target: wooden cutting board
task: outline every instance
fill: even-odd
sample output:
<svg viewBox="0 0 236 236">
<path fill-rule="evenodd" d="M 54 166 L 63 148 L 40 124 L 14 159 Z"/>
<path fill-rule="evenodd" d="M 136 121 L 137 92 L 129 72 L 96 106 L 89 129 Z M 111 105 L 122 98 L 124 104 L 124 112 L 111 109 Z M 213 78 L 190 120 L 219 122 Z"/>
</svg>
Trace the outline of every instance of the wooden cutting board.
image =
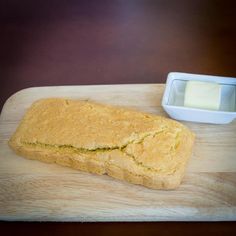
<svg viewBox="0 0 236 236">
<path fill-rule="evenodd" d="M 134 108 L 138 110 L 166 116 L 161 106 L 161 101 L 164 89 L 164 84 L 135 84 L 131 85 L 109 85 L 45 87 L 31 88 L 20 91 L 9 98 L 3 108 L 0 119 L 0 220 L 78 221 L 182 221 L 203 221 L 236 220 L 236 121 L 226 125 L 214 125 L 183 122 L 196 133 L 196 142 L 193 155 L 189 163 L 187 171 L 182 184 L 177 190 L 167 191 L 154 190 L 113 179 L 107 176 L 98 176 L 59 166 L 25 159 L 14 154 L 7 145 L 7 141 L 14 131 L 26 110 L 34 100 L 49 97 L 67 97 L 75 99 L 83 99 Z"/>
</svg>

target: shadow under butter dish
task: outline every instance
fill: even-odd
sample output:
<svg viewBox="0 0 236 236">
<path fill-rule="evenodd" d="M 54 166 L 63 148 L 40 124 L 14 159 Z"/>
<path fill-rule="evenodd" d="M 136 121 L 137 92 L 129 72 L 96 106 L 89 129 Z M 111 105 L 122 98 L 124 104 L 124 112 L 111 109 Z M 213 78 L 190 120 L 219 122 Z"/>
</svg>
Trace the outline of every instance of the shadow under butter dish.
<svg viewBox="0 0 236 236">
<path fill-rule="evenodd" d="M 170 119 L 163 117 L 118 107 L 77 100 L 71 100 L 59 98 L 50 98 L 36 101 L 29 109 L 14 134 L 9 141 L 10 147 L 18 154 L 27 158 L 66 166 L 80 170 L 98 174 L 106 174 L 115 178 L 128 181 L 134 184 L 138 184 L 155 189 L 173 189 L 179 186 L 183 177 L 188 159 L 191 155 L 194 139 L 194 134 L 186 127 L 180 123 Z"/>
</svg>

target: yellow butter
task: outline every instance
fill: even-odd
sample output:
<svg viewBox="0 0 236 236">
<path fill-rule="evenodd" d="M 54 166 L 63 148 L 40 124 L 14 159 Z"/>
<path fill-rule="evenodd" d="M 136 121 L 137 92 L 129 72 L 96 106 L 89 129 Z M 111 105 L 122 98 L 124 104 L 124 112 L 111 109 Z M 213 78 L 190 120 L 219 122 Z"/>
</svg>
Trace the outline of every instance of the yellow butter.
<svg viewBox="0 0 236 236">
<path fill-rule="evenodd" d="M 220 104 L 221 87 L 219 84 L 210 82 L 194 81 L 188 81 L 186 85 L 184 102 L 184 106 L 188 107 L 204 109 L 215 110 L 219 110 Z"/>
</svg>

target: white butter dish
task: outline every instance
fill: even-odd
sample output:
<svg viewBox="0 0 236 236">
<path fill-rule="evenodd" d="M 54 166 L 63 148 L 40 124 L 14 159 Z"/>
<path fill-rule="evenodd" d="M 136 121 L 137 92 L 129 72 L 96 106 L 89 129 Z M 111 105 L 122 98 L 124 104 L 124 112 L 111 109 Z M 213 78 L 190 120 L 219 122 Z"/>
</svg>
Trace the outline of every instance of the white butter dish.
<svg viewBox="0 0 236 236">
<path fill-rule="evenodd" d="M 236 118 L 236 78 L 225 77 L 204 75 L 184 73 L 174 72 L 168 74 L 164 95 L 162 101 L 162 106 L 169 116 L 175 119 L 188 121 L 205 123 L 222 124 L 230 123 L 232 121 Z M 189 80 L 196 81 L 213 82 L 221 85 L 220 104 L 219 110 L 210 110 L 195 108 L 185 107 L 184 104 L 185 89 L 187 81 L 191 81 Z"/>
</svg>

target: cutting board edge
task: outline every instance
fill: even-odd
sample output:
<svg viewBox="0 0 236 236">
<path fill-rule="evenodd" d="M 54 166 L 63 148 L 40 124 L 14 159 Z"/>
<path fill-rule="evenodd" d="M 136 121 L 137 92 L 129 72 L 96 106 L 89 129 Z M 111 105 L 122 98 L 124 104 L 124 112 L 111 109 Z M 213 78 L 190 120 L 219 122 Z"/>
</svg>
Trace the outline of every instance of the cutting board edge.
<svg viewBox="0 0 236 236">
<path fill-rule="evenodd" d="M 1 123 L 1 118 L 3 113 L 4 113 L 6 108 L 11 101 L 12 100 L 14 100 L 17 96 L 28 92 L 32 90 L 39 89 L 64 88 L 69 88 L 82 87 L 86 88 L 87 87 L 108 87 L 127 86 L 125 87 L 132 86 L 143 86 L 158 85 L 163 86 L 166 84 L 164 83 L 135 83 L 133 84 L 100 84 L 82 85 L 68 85 L 50 86 L 39 86 L 23 88 L 23 89 L 17 91 L 9 96 L 5 101 L 0 112 L 0 121 Z"/>
</svg>

